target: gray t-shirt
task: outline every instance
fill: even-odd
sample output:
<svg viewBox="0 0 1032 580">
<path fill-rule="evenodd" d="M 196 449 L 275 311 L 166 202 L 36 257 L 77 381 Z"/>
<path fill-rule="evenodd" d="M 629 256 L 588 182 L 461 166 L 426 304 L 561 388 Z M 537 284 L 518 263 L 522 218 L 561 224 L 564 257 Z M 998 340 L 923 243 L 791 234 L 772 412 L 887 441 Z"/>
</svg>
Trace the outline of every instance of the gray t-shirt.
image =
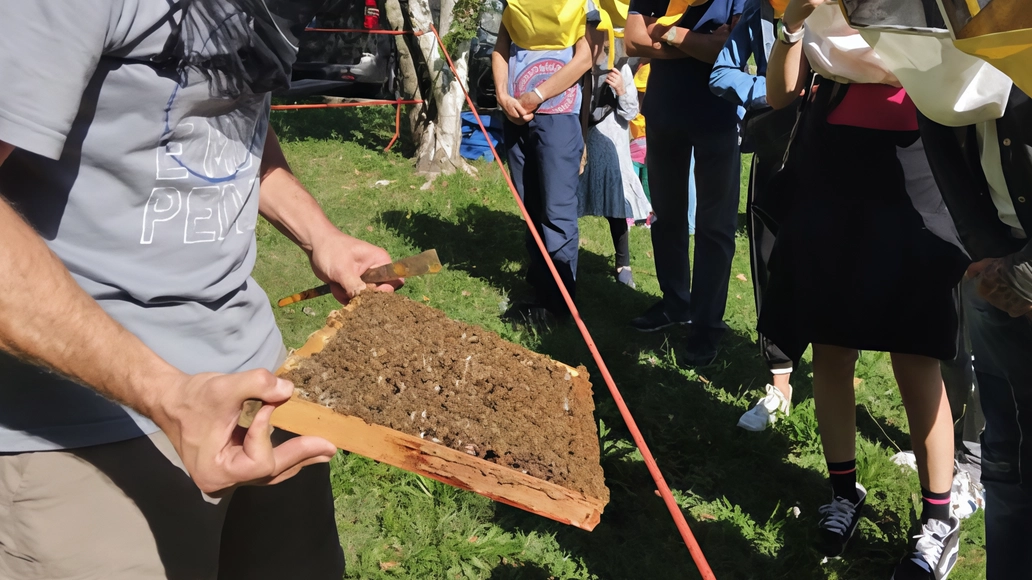
<svg viewBox="0 0 1032 580">
<path fill-rule="evenodd" d="M 18 148 L 0 169 L 0 192 L 27 218 L 81 285 L 109 314 L 170 363 L 188 373 L 207 371 L 230 372 L 258 368 L 275 369 L 284 351 L 267 296 L 250 277 L 256 254 L 255 228 L 258 212 L 258 173 L 268 125 L 269 95 L 246 94 L 236 99 L 212 97 L 205 77 L 192 72 L 183 86 L 151 62 L 165 47 L 177 9 L 171 0 L 36 0 L 4 3 L 0 10 L 0 139 Z M 70 448 L 117 441 L 157 431 L 153 423 L 77 385 L 0 353 L 0 452 Z M 40 301 L 52 301 L 45 288 L 37 288 Z"/>
</svg>

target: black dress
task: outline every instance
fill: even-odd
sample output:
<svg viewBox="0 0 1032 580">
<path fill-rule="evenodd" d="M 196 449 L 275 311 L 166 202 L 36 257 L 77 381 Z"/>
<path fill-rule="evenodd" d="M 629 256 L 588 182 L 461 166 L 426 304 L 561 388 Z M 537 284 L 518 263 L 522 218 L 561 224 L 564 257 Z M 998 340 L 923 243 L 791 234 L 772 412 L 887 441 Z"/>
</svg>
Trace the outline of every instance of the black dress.
<svg viewBox="0 0 1032 580">
<path fill-rule="evenodd" d="M 956 354 L 957 316 L 952 292 L 969 262 L 932 176 L 917 131 L 885 131 L 830 124 L 825 121 L 837 94 L 849 87 L 824 81 L 804 110 L 785 168 L 778 174 L 764 199 L 756 201 L 776 227 L 777 236 L 769 261 L 769 276 L 758 328 L 790 357 L 796 360 L 811 342 L 857 349 L 922 355 L 940 359 L 952 359 Z"/>
</svg>

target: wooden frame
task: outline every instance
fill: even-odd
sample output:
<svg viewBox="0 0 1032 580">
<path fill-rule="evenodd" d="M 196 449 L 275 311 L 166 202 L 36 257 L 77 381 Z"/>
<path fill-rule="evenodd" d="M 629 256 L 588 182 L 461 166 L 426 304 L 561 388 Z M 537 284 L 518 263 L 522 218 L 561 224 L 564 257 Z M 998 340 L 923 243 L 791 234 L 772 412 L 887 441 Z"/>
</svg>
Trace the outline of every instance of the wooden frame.
<svg viewBox="0 0 1032 580">
<path fill-rule="evenodd" d="M 323 437 L 342 449 L 479 494 L 494 500 L 567 524 L 589 531 L 597 525 L 606 502 L 442 445 L 379 425 L 370 424 L 356 417 L 340 414 L 326 407 L 296 397 L 277 408 L 271 417 L 274 426 L 296 433 Z M 277 374 L 283 374 L 296 368 L 305 359 L 322 350 L 343 324 L 343 313 L 335 310 L 328 317 L 326 326 L 312 334 L 304 345 L 289 356 Z M 573 391 L 574 397 L 591 397 L 591 384 L 574 369 L 568 367 L 574 382 Z"/>
</svg>

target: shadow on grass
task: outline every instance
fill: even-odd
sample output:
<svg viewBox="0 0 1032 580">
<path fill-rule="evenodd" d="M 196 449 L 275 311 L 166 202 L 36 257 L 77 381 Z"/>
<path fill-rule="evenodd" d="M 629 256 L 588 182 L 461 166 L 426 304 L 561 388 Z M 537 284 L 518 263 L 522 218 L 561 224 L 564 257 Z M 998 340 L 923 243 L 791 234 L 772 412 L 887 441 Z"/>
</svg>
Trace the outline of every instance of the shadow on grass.
<svg viewBox="0 0 1032 580">
<path fill-rule="evenodd" d="M 734 427 L 744 409 L 727 401 L 721 390 L 736 398 L 765 384 L 767 370 L 752 337 L 731 331 L 726 334 L 718 364 L 692 372 L 679 369 L 670 350 L 685 338 L 683 329 L 667 333 L 641 334 L 629 330 L 627 323 L 657 299 L 613 281 L 611 259 L 581 248 L 578 276 L 578 307 L 669 485 L 680 494 L 679 500 L 704 551 L 709 545 L 717 559 L 710 562 L 719 578 L 827 578 L 836 567 L 822 569 L 811 549 L 817 525 L 816 507 L 827 501 L 827 483 L 821 474 L 787 461 L 794 448 L 787 435 L 775 430 L 752 434 Z M 695 568 L 643 463 L 630 448 L 604 450 L 602 461 L 612 498 L 599 526 L 591 534 L 499 504 L 494 521 L 506 529 L 555 535 L 561 546 L 601 578 L 692 578 Z M 385 227 L 410 240 L 415 247 L 435 247 L 446 265 L 506 291 L 529 290 L 523 280 L 524 224 L 517 215 L 479 206 L 458 209 L 455 221 L 424 212 L 387 211 L 379 216 Z M 576 328 L 571 323 L 536 337 L 535 350 L 572 365 L 584 364 L 595 381 L 596 417 L 612 430 L 607 440 L 629 439 L 629 434 Z M 798 368 L 796 392 L 805 397 L 812 395 L 808 367 Z M 531 569 L 499 567 L 497 578 L 536 578 Z M 862 554 L 849 564 L 867 568 Z M 800 506 L 801 516 L 791 515 L 793 506 Z"/>
<path fill-rule="evenodd" d="M 555 580 L 549 571 L 534 564 L 514 565 L 501 564 L 495 568 L 487 580 Z"/>
<path fill-rule="evenodd" d="M 312 140 L 351 141 L 371 150 L 381 151 L 388 145 L 395 130 L 395 109 L 392 105 L 344 108 L 273 111 L 269 120 L 281 142 Z M 394 146 L 395 151 L 407 156 L 414 152 L 413 142 L 405 114 L 407 107 L 403 107 L 399 141 Z M 321 103 L 320 99 L 299 100 L 276 99 L 274 105 Z"/>
<path fill-rule="evenodd" d="M 890 423 L 882 417 L 875 417 L 864 406 L 857 406 L 857 433 L 870 441 L 876 442 L 890 449 L 896 449 L 909 450 L 913 448 L 909 433 Z"/>
</svg>

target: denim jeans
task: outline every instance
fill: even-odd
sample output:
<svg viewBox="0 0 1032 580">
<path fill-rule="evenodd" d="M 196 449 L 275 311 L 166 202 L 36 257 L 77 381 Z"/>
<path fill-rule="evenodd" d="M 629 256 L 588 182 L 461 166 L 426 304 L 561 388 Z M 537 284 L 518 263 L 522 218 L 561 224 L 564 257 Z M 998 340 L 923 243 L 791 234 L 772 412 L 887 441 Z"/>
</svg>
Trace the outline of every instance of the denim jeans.
<svg viewBox="0 0 1032 580">
<path fill-rule="evenodd" d="M 647 122 L 647 161 L 653 208 L 658 219 L 651 228 L 657 275 L 666 311 L 674 319 L 691 319 L 694 328 L 719 335 L 727 328 L 723 320 L 737 227 L 741 163 L 737 130 L 705 134 L 696 134 Z M 695 268 L 693 273 L 689 254 L 689 230 L 688 219 L 690 160 L 694 153 L 695 163 L 694 174 L 696 186 Z"/>
<path fill-rule="evenodd" d="M 978 296 L 975 281 L 967 281 L 964 288 L 965 311 L 974 357 L 974 367 L 979 387 L 982 410 L 986 421 L 982 437 L 982 481 L 986 491 L 985 524 L 986 525 L 987 580 L 1032 578 L 1032 321 L 1025 317 L 1013 318 L 992 306 Z"/>
</svg>

